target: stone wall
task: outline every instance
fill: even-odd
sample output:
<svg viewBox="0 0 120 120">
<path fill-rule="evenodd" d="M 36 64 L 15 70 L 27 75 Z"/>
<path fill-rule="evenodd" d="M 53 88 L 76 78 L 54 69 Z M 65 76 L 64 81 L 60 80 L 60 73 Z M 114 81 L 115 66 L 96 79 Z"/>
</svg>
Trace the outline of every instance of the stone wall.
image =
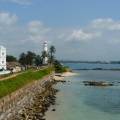
<svg viewBox="0 0 120 120">
<path fill-rule="evenodd" d="M 15 114 L 15 112 L 17 112 L 21 110 L 26 106 L 32 104 L 33 101 L 33 97 L 35 93 L 36 95 L 39 91 L 39 93 L 45 91 L 46 85 L 50 83 L 52 79 L 51 80 L 52 75 L 49 75 L 45 77 L 41 80 L 35 81 L 31 83 L 16 91 L 0 99 L 0 120 L 7 120 L 10 116 Z"/>
</svg>

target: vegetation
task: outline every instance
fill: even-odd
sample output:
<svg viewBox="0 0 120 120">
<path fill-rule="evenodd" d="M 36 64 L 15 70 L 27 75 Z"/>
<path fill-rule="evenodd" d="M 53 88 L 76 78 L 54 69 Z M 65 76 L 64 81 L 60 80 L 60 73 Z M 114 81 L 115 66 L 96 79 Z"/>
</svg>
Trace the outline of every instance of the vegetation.
<svg viewBox="0 0 120 120">
<path fill-rule="evenodd" d="M 19 58 L 19 62 L 22 63 L 20 64 L 24 66 L 27 65 L 32 65 L 36 56 L 36 54 L 30 51 L 26 52 L 28 53 L 21 53 L 20 57 Z"/>
<path fill-rule="evenodd" d="M 19 59 L 20 60 L 18 60 L 21 65 L 26 66 L 30 66 L 34 65 L 37 66 L 41 66 L 43 62 L 43 59 L 44 61 L 45 57 L 48 57 L 49 60 L 47 61 L 51 64 L 53 64 L 55 57 L 54 55 L 56 51 L 55 47 L 52 45 L 49 49 L 48 54 L 46 51 L 42 51 L 41 55 L 38 55 L 33 52 L 29 51 L 26 53 L 24 53 L 24 52 L 20 54 Z"/>
<path fill-rule="evenodd" d="M 33 81 L 38 80 L 45 76 L 46 75 L 50 74 L 50 73 L 52 70 L 52 68 L 48 68 L 41 70 L 37 71 L 29 70 L 13 78 L 8 79 L 3 81 L 0 81 L 0 98 L 9 94 L 13 92 L 27 84 Z"/>
<path fill-rule="evenodd" d="M 55 54 L 56 50 L 54 46 L 51 46 L 49 49 L 48 53 L 47 54 L 44 50 L 41 54 L 42 55 L 37 55 L 34 53 L 30 51 L 29 51 L 26 53 L 21 53 L 21 54 L 18 61 L 21 65 L 26 66 L 41 66 L 43 62 L 43 59 L 46 57 L 48 57 L 49 61 L 48 65 L 50 64 L 52 67 L 49 67 L 45 69 L 41 70 L 30 70 L 30 69 L 26 71 L 25 72 L 20 74 L 15 77 L 11 78 L 1 81 L 0 82 L 0 98 L 9 94 L 19 89 L 25 85 L 33 81 L 41 79 L 44 76 L 50 74 L 50 72 L 54 69 L 52 68 L 54 67 L 55 72 L 60 73 L 65 72 L 69 69 L 68 68 L 63 66 L 58 60 L 55 60 Z M 13 56 L 9 56 L 11 55 L 7 56 L 7 61 L 10 62 L 17 61 L 17 59 Z"/>
<path fill-rule="evenodd" d="M 57 73 L 61 73 L 66 72 L 71 70 L 66 66 L 63 66 L 58 60 L 55 60 L 54 63 L 55 72 Z"/>
<path fill-rule="evenodd" d="M 17 60 L 17 58 L 11 55 L 7 55 L 6 60 L 8 62 L 16 62 Z"/>
<path fill-rule="evenodd" d="M 49 60 L 50 64 L 53 64 L 54 62 L 55 56 L 54 55 L 56 51 L 56 48 L 52 45 L 49 50 Z"/>
<path fill-rule="evenodd" d="M 21 63 L 21 65 L 25 66 L 27 62 L 26 61 L 26 54 L 25 53 L 21 53 L 19 59 L 19 63 Z"/>
<path fill-rule="evenodd" d="M 41 57 L 42 63 L 43 61 L 45 58 L 46 57 L 48 57 L 48 53 L 46 51 L 42 51 L 41 55 L 42 53 Z"/>
<path fill-rule="evenodd" d="M 33 65 L 34 60 L 36 56 L 36 54 L 30 51 L 28 51 L 26 55 L 26 64 L 29 65 Z"/>
<path fill-rule="evenodd" d="M 34 61 L 36 66 L 41 66 L 42 65 L 42 61 L 43 61 L 40 55 L 38 55 L 35 57 L 35 61 Z"/>
<path fill-rule="evenodd" d="M 26 53 L 24 53 L 24 52 L 20 54 L 18 62 L 23 66 L 25 67 L 25 69 L 31 68 L 32 67 L 36 67 L 34 66 L 38 67 L 43 65 L 43 60 L 44 62 L 45 57 L 48 57 L 48 64 L 49 64 L 54 67 L 55 71 L 55 72 L 60 73 L 64 72 L 69 71 L 69 68 L 64 66 L 57 60 L 56 60 L 55 56 L 56 50 L 55 46 L 51 45 L 48 52 L 44 51 L 41 52 L 41 55 L 38 55 L 33 52 L 29 51 Z M 8 62 L 11 61 L 16 61 L 17 59 L 13 56 L 7 56 L 7 60 Z"/>
<path fill-rule="evenodd" d="M 39 67 L 37 66 L 41 66 L 43 63 L 43 59 L 44 61 L 45 57 L 48 57 L 48 64 L 49 64 L 54 67 L 55 71 L 55 72 L 60 73 L 66 72 L 70 69 L 69 68 L 62 65 L 59 61 L 55 59 L 55 54 L 56 50 L 55 46 L 51 45 L 53 46 L 50 46 L 48 53 L 46 51 L 42 51 L 41 55 L 36 55 L 35 53 L 28 51 L 27 53 L 23 53 L 20 55 L 19 62 L 22 64 L 20 65 L 27 66 L 34 66 L 32 65 Z"/>
</svg>

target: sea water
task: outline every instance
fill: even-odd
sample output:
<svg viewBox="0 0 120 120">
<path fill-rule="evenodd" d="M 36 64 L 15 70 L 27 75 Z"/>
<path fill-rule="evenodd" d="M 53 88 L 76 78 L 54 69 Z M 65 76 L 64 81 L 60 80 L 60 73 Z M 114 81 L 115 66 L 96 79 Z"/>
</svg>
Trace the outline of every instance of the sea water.
<svg viewBox="0 0 120 120">
<path fill-rule="evenodd" d="M 64 78 L 68 81 L 64 84 L 60 83 L 55 86 L 56 88 L 60 90 L 57 94 L 56 99 L 56 105 L 51 107 L 47 113 L 46 114 L 46 119 L 49 120 L 120 120 L 120 75 L 120 71 L 102 71 L 96 70 L 98 71 L 89 70 L 91 71 L 74 71 L 78 74 L 77 75 L 70 77 L 68 77 Z M 89 80 L 104 81 L 108 81 L 113 82 L 116 84 L 114 86 L 104 87 L 84 86 L 83 81 L 85 80 Z M 52 111 L 53 107 L 56 111 Z"/>
</svg>

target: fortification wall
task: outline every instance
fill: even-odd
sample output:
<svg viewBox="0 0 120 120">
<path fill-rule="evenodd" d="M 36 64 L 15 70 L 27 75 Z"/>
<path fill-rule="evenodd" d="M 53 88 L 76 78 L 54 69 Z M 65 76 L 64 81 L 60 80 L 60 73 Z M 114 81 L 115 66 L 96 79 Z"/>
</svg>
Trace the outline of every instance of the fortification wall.
<svg viewBox="0 0 120 120">
<path fill-rule="evenodd" d="M 35 81 L 31 83 L 16 91 L 0 99 L 0 120 L 7 120 L 7 118 L 8 118 L 12 115 L 13 115 L 17 112 L 23 109 L 24 109 L 24 107 L 33 103 L 33 97 L 35 93 L 36 95 L 39 91 L 39 93 L 45 91 L 46 87 L 51 81 L 52 79 L 51 80 L 52 75 L 49 75 L 45 77 L 41 80 Z"/>
</svg>

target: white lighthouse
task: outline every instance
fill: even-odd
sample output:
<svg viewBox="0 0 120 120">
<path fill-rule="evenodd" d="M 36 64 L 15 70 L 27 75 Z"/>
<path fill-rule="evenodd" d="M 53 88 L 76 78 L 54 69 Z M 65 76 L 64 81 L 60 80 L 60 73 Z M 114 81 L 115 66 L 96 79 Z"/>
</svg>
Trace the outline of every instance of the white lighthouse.
<svg viewBox="0 0 120 120">
<path fill-rule="evenodd" d="M 43 44 L 43 50 L 45 53 L 46 54 L 43 60 L 43 64 L 48 64 L 48 55 L 47 57 L 48 51 L 48 47 L 47 42 L 46 40 Z"/>
<path fill-rule="evenodd" d="M 6 48 L 2 46 L 0 46 L 0 70 L 6 70 Z"/>
</svg>

